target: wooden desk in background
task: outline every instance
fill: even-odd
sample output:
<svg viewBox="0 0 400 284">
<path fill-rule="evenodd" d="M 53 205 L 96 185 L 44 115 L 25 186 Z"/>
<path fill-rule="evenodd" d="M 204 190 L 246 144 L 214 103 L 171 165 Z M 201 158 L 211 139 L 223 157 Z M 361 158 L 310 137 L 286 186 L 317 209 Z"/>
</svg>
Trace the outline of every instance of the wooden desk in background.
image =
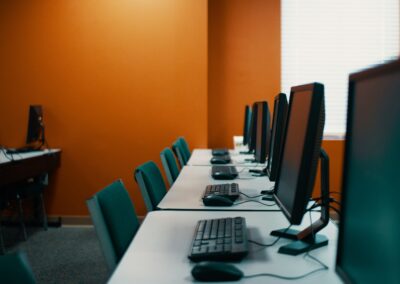
<svg viewBox="0 0 400 284">
<path fill-rule="evenodd" d="M 28 153 L 14 154 L 12 156 L 14 160 L 10 160 L 6 157 L 11 157 L 11 155 L 4 156 L 4 153 L 0 153 L 0 188 L 17 182 L 23 181 L 27 179 L 35 177 L 39 175 L 51 172 L 60 166 L 60 162 L 61 150 L 57 149 L 52 149 L 41 151 Z"/>
</svg>

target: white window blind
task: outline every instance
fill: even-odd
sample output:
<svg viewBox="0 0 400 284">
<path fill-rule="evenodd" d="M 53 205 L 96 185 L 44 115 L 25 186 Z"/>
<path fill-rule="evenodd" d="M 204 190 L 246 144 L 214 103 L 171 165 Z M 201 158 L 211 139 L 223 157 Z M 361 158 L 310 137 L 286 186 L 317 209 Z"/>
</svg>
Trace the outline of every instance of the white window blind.
<svg viewBox="0 0 400 284">
<path fill-rule="evenodd" d="M 289 94 L 291 86 L 299 85 L 312 82 L 324 83 L 325 89 L 326 121 L 324 135 L 344 135 L 346 124 L 348 75 L 356 71 L 397 58 L 399 54 L 399 0 L 281 0 L 281 25 L 282 51 L 281 86 L 283 91 Z"/>
</svg>

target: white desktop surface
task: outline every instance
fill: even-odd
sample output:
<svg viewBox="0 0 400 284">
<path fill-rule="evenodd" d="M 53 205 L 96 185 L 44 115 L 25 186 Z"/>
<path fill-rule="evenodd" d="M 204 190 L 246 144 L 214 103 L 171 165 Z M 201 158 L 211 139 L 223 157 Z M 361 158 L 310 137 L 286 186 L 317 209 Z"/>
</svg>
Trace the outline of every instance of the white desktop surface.
<svg viewBox="0 0 400 284">
<path fill-rule="evenodd" d="M 241 216 L 245 217 L 250 239 L 266 243 L 272 242 L 275 238 L 268 235 L 271 230 L 287 227 L 288 223 L 285 217 L 280 212 L 232 212 L 156 211 L 148 214 L 131 244 L 110 279 L 108 283 L 190 283 L 194 282 L 190 272 L 194 264 L 187 258 L 197 221 L 201 219 L 231 217 Z M 274 247 L 262 248 L 256 245 L 249 244 L 250 253 L 240 262 L 234 264 L 247 275 L 261 273 L 273 273 L 288 276 L 298 276 L 319 268 L 319 264 L 309 258 L 304 258 L 304 254 L 296 256 L 285 255 L 277 253 L 279 247 L 291 241 L 282 238 Z M 267 277 L 260 277 L 243 279 L 238 283 L 321 283 L 328 284 L 341 282 L 334 270 L 334 262 L 336 251 L 337 227 L 331 223 L 321 232 L 329 238 L 329 245 L 315 250 L 310 253 L 329 266 L 329 270 L 319 271 L 305 278 L 294 281 Z M 306 227 L 309 223 L 308 213 L 304 218 L 303 222 Z M 313 213 L 313 222 L 319 214 Z"/>
<path fill-rule="evenodd" d="M 211 166 L 210 160 L 212 157 L 212 150 L 210 149 L 194 149 L 191 154 L 189 161 L 187 163 L 188 166 Z M 259 164 L 250 162 L 246 162 L 245 159 L 253 159 L 255 155 L 243 154 L 239 154 L 239 152 L 234 150 L 229 150 L 229 153 L 231 157 L 232 163 L 231 163 L 227 165 L 232 165 L 248 167 L 255 167 L 256 165 L 265 167 L 267 165 L 266 163 L 262 164 Z"/>
<path fill-rule="evenodd" d="M 273 210 L 279 210 L 278 205 L 268 206 L 254 202 L 249 202 L 234 206 L 227 207 L 217 206 L 205 206 L 202 201 L 202 197 L 204 193 L 206 186 L 210 184 L 215 184 L 230 183 L 234 182 L 239 184 L 239 190 L 244 193 L 251 196 L 260 195 L 261 190 L 269 190 L 274 186 L 274 182 L 269 181 L 268 177 L 254 177 L 246 170 L 249 168 L 237 167 L 239 173 L 239 177 L 244 179 L 224 180 L 216 180 L 211 177 L 211 167 L 201 167 L 185 166 L 182 169 L 177 179 L 157 207 L 161 209 L 184 210 L 264 210 L 268 211 Z M 240 202 L 249 199 L 241 194 L 240 197 L 234 202 Z M 267 204 L 275 204 L 271 201 L 262 201 L 260 196 L 259 198 L 253 198 Z"/>
<path fill-rule="evenodd" d="M 6 154 L 2 151 L 0 151 L 0 164 L 3 163 L 7 163 L 12 161 L 12 160 L 16 161 L 26 159 L 43 155 L 53 153 L 59 152 L 62 150 L 58 149 L 44 149 L 46 150 L 29 152 L 24 153 L 10 154 Z"/>
</svg>

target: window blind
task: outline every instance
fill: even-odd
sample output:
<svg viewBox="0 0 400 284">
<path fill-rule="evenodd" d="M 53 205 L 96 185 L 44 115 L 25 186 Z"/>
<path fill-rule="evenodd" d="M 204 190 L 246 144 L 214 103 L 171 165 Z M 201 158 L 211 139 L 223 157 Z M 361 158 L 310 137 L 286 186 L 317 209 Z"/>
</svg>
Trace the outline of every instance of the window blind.
<svg viewBox="0 0 400 284">
<path fill-rule="evenodd" d="M 312 82 L 319 82 L 324 84 L 325 88 L 326 120 L 324 132 L 325 136 L 336 135 L 344 135 L 346 123 L 348 78 L 349 74 L 396 58 L 399 54 L 399 0 L 281 0 L 281 41 L 282 47 L 281 89 L 289 95 L 291 86 L 299 85 Z"/>
</svg>

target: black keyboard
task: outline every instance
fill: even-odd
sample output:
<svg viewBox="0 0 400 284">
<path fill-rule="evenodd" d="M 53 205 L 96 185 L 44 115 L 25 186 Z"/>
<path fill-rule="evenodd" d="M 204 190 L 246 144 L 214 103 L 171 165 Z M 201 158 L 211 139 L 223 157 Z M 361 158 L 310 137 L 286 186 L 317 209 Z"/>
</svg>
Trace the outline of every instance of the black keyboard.
<svg viewBox="0 0 400 284">
<path fill-rule="evenodd" d="M 204 198 L 210 195 L 217 195 L 225 197 L 230 199 L 234 202 L 239 196 L 239 187 L 237 183 L 225 183 L 227 184 L 223 184 L 207 185 L 203 197 Z"/>
<path fill-rule="evenodd" d="M 212 176 L 214 179 L 223 180 L 230 180 L 234 179 L 238 176 L 238 172 L 235 166 L 213 166 L 212 169 Z"/>
<path fill-rule="evenodd" d="M 215 156 L 222 156 L 229 155 L 229 150 L 224 148 L 219 148 L 221 149 L 212 149 L 212 155 Z"/>
<path fill-rule="evenodd" d="M 248 244 L 246 222 L 244 217 L 236 217 L 234 218 L 212 219 L 198 221 L 193 240 L 190 253 L 188 257 L 193 261 L 214 260 L 236 261 L 241 259 L 248 254 Z"/>
</svg>

